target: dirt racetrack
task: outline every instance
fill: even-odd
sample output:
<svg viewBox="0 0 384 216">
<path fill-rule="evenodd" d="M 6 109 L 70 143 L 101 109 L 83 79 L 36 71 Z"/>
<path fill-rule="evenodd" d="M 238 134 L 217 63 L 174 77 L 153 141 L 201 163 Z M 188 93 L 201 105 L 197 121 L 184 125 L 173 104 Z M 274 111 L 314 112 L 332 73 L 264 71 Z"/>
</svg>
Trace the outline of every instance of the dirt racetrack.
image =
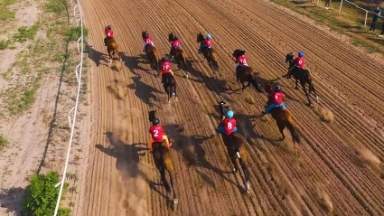
<svg viewBox="0 0 384 216">
<path fill-rule="evenodd" d="M 91 63 L 92 126 L 88 154 L 88 162 L 85 166 L 84 182 L 75 211 L 76 215 L 103 216 L 186 215 L 191 216 L 222 215 L 326 215 L 328 210 L 337 215 L 384 215 L 384 170 L 383 166 L 384 150 L 383 81 L 383 63 L 373 59 L 299 17 L 267 2 L 259 0 L 164 1 L 114 0 L 82 1 L 87 26 L 90 30 L 89 45 L 88 49 Z M 277 79 L 286 72 L 285 53 L 303 50 L 321 99 L 320 110 L 308 107 L 302 90 L 295 90 L 293 80 L 280 80 L 287 96 L 286 103 L 294 118 L 301 134 L 300 156 L 296 157 L 292 152 L 292 143 L 289 134 L 285 141 L 279 141 L 280 135 L 274 122 L 269 116 L 260 118 L 267 97 L 250 87 L 243 92 L 237 90 L 242 86 L 234 79 L 234 65 L 231 55 L 235 48 L 245 48 L 250 59 L 250 65 L 266 80 Z M 169 53 L 168 33 L 172 31 L 180 36 L 183 48 L 186 52 L 192 65 L 189 79 L 182 77 L 182 73 L 173 65 L 177 77 L 179 98 L 168 107 L 162 86 L 154 71 L 150 69 L 142 50 L 141 30 L 148 30 L 161 54 Z M 157 109 L 165 129 L 174 142 L 171 152 L 176 172 L 176 187 L 179 203 L 175 211 L 167 208 L 164 187 L 157 185 L 159 176 L 146 149 L 149 125 L 147 111 Z M 222 100 L 227 101 L 234 110 L 240 126 L 240 132 L 247 138 L 248 166 L 251 172 L 251 195 L 242 194 L 242 178 L 230 172 L 231 167 L 221 140 L 214 130 L 219 120 L 214 104 Z M 201 55 L 197 54 L 196 36 L 198 32 L 211 33 L 214 38 L 214 47 L 219 55 L 219 63 L 223 77 L 216 80 Z M 111 68 L 101 55 L 107 51 L 103 45 L 104 27 L 110 23 L 114 29 L 117 41 L 124 54 L 122 63 L 115 61 Z M 330 123 L 321 120 L 321 110 L 328 109 L 334 114 L 334 121 Z M 256 104 L 250 105 L 246 100 L 252 97 Z"/>
</svg>

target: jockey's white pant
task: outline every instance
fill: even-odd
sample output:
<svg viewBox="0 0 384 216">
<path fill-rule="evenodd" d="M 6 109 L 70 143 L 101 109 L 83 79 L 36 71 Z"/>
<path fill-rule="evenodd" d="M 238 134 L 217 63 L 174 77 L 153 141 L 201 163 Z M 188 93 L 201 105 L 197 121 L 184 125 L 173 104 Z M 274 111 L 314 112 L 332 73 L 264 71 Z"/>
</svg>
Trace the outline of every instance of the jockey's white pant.
<svg viewBox="0 0 384 216">
<path fill-rule="evenodd" d="M 240 63 L 236 63 L 235 68 L 235 75 L 237 71 L 237 67 L 240 66 Z M 248 66 L 248 64 L 244 64 L 241 66 Z"/>
<path fill-rule="evenodd" d="M 146 47 L 147 43 L 144 43 L 143 46 L 142 50 L 144 51 L 145 49 L 145 45 Z M 150 43 L 152 44 L 150 45 L 155 46 L 153 42 Z"/>
</svg>

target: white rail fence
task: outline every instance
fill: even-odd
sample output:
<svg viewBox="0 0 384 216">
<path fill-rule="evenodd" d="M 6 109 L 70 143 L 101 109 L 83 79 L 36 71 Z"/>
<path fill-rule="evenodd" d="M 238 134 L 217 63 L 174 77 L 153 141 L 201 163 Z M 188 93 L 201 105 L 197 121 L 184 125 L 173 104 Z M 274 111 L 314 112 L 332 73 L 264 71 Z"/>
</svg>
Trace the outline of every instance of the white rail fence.
<svg viewBox="0 0 384 216">
<path fill-rule="evenodd" d="M 79 0 L 74 7 L 74 17 L 76 18 L 77 13 L 75 12 L 78 10 L 79 18 L 77 18 L 77 26 L 81 25 L 81 35 L 77 41 L 77 47 L 80 54 L 80 62 L 76 67 L 74 72 L 75 72 L 78 84 L 77 88 L 77 92 L 76 101 L 74 107 L 69 111 L 67 116 L 70 128 L 70 138 L 68 143 L 68 147 L 66 159 L 61 181 L 56 184 L 55 187 L 61 186 L 60 188 L 54 213 L 54 216 L 56 216 L 58 212 L 63 191 L 68 166 L 73 139 L 77 113 L 79 103 L 80 93 L 82 85 L 82 81 L 81 81 L 83 65 L 84 45 L 84 38 L 83 19 L 84 19 L 82 10 Z"/>
<path fill-rule="evenodd" d="M 341 14 L 342 6 L 344 2 L 346 2 L 352 5 L 361 10 L 365 11 L 366 15 L 365 13 L 364 25 L 366 26 L 369 12 L 370 14 L 374 14 L 373 12 L 363 8 L 359 6 L 355 3 L 347 0 L 341 0 L 340 3 L 340 4 L 339 8 L 338 13 Z M 321 0 L 317 0 L 316 5 L 318 5 L 320 1 Z M 384 18 L 384 16 L 379 15 L 379 17 Z"/>
</svg>

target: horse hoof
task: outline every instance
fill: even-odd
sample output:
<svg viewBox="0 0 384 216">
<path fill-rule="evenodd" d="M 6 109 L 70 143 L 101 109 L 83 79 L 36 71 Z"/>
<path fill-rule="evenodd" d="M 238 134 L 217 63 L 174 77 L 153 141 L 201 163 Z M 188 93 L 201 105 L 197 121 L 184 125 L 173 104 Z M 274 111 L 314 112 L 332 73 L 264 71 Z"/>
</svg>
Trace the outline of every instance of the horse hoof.
<svg viewBox="0 0 384 216">
<path fill-rule="evenodd" d="M 173 201 L 173 205 L 174 203 L 175 205 L 178 204 L 178 199 L 174 199 Z"/>
<path fill-rule="evenodd" d="M 237 171 L 236 168 L 233 168 L 232 171 L 235 172 Z"/>
<path fill-rule="evenodd" d="M 186 78 L 188 78 L 188 74 L 187 73 Z"/>
</svg>

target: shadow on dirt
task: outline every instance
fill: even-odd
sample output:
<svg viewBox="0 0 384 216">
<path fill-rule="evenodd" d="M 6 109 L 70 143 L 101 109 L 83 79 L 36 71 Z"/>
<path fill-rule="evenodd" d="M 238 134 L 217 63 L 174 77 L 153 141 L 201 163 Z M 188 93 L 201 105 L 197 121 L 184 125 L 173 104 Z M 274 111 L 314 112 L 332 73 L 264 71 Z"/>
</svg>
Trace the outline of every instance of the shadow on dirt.
<svg viewBox="0 0 384 216">
<path fill-rule="evenodd" d="M 102 145 L 98 144 L 95 147 L 104 153 L 108 155 L 117 159 L 116 164 L 116 169 L 120 172 L 122 176 L 125 176 L 133 178 L 141 176 L 150 187 L 153 190 L 165 198 L 167 198 L 167 196 L 161 192 L 155 187 L 156 183 L 149 180 L 147 175 L 140 170 L 138 166 L 140 160 L 140 156 L 145 156 L 145 151 L 150 150 L 145 143 L 135 143 L 129 145 L 120 140 L 115 136 L 113 132 L 105 132 L 106 135 L 109 141 L 110 146 L 106 147 Z"/>
<path fill-rule="evenodd" d="M 2 208 L 7 208 L 6 213 L 9 215 L 23 215 L 22 212 L 22 201 L 25 200 L 26 192 L 27 191 L 23 188 L 17 187 L 12 187 L 8 189 L 4 188 L 1 189 L 0 198 L 0 204 Z"/>
<path fill-rule="evenodd" d="M 181 153 L 187 165 L 188 169 L 194 166 L 204 168 L 212 171 L 219 175 L 223 179 L 239 187 L 235 182 L 231 180 L 223 174 L 228 173 L 233 173 L 230 171 L 224 171 L 214 166 L 209 162 L 205 159 L 206 153 L 202 146 L 203 142 L 209 139 L 215 138 L 214 135 L 208 137 L 206 136 L 201 136 L 197 135 L 191 136 L 185 136 L 181 134 L 184 130 L 183 128 L 178 125 L 173 124 L 171 125 L 163 125 L 164 129 L 174 143 L 172 148 Z M 214 188 L 216 187 L 214 183 L 209 176 L 195 169 L 197 174 L 209 185 Z"/>
<path fill-rule="evenodd" d="M 152 69 L 145 68 L 139 65 L 142 64 L 148 64 L 149 66 L 149 62 L 146 55 L 144 54 L 142 54 L 138 56 L 128 56 L 124 54 L 122 56 L 122 59 L 128 69 L 134 74 L 138 76 L 141 76 L 141 74 L 137 72 L 139 71 L 143 71 L 153 76 L 156 76 L 156 71 Z"/>
<path fill-rule="evenodd" d="M 204 83 L 206 88 L 212 92 L 216 94 L 226 93 L 225 92 L 230 89 L 225 88 L 226 84 L 227 81 L 223 79 L 217 79 L 213 77 L 213 72 L 212 70 L 206 71 L 206 73 L 203 72 L 196 69 L 193 65 L 195 61 L 188 59 L 187 58 L 186 62 L 188 73 L 194 77 L 198 78 L 197 79 L 189 78 L 189 80 L 200 83 Z M 205 74 L 208 72 L 209 76 Z"/>
<path fill-rule="evenodd" d="M 88 58 L 92 60 L 96 65 L 97 67 L 101 65 L 109 66 L 106 60 L 107 56 L 107 53 L 103 53 L 96 50 L 91 46 L 90 45 L 86 45 L 86 49 L 88 54 Z"/>
<path fill-rule="evenodd" d="M 143 101 L 143 102 L 151 107 L 155 106 L 155 104 L 151 102 L 151 99 L 155 101 L 160 101 L 154 93 L 161 93 L 165 94 L 165 92 L 160 91 L 155 88 L 151 86 L 146 84 L 147 83 L 142 82 L 140 77 L 132 77 L 133 83 L 127 86 L 129 88 L 135 90 L 135 95 Z"/>
</svg>

